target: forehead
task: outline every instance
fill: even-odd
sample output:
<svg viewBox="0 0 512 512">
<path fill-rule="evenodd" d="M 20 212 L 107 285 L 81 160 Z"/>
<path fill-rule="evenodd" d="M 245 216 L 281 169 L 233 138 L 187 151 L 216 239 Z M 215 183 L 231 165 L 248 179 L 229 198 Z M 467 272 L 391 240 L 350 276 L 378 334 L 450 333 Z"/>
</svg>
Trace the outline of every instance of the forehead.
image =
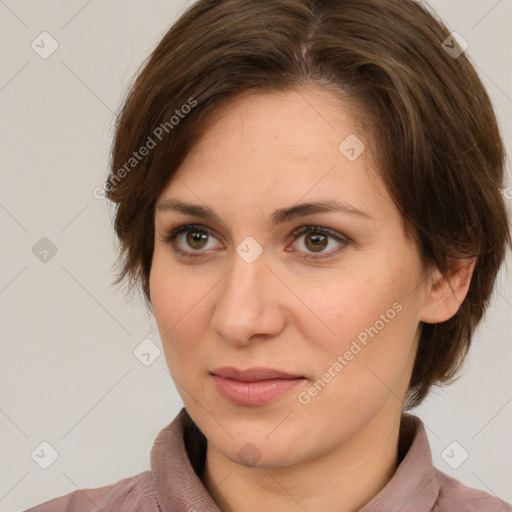
<svg viewBox="0 0 512 512">
<path fill-rule="evenodd" d="M 212 208 L 233 206 L 238 212 L 252 208 L 261 209 L 262 205 L 269 203 L 276 207 L 285 206 L 304 200 L 312 201 L 338 198 L 355 206 L 378 213 L 389 199 L 371 157 L 374 148 L 368 134 L 357 120 L 353 105 L 346 104 L 332 94 L 321 89 L 309 88 L 275 92 L 253 92 L 241 94 L 213 110 L 206 121 L 201 138 L 191 149 L 161 196 L 165 198 L 171 196 L 190 201 L 208 203 Z"/>
<path fill-rule="evenodd" d="M 355 105 L 342 100 L 327 90 L 310 86 L 279 91 L 244 91 L 224 101 L 211 112 L 205 120 L 200 141 L 195 147 L 196 153 L 207 148 L 209 153 L 220 142 L 224 151 L 226 147 L 267 150 L 278 154 L 283 151 L 289 159 L 311 156 L 320 150 L 328 150 L 338 156 L 338 143 L 351 133 L 365 130 L 357 126 L 358 118 Z"/>
</svg>

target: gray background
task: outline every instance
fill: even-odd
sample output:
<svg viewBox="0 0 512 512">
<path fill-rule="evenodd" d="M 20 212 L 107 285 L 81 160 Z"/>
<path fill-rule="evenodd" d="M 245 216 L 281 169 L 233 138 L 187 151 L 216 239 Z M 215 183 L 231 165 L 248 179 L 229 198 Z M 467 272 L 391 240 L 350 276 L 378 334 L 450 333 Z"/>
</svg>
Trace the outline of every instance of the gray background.
<svg viewBox="0 0 512 512">
<path fill-rule="evenodd" d="M 169 1 L 0 1 L 1 72 L 0 76 L 1 152 L 0 224 L 2 233 L 0 278 L 1 336 L 0 383 L 0 511 L 17 511 L 75 490 L 107 485 L 149 468 L 149 453 L 156 434 L 172 420 L 182 406 L 161 354 L 149 367 L 142 364 L 132 352 L 145 337 L 161 346 L 154 321 L 146 315 L 139 301 L 131 302 L 110 284 L 116 252 L 109 204 L 93 196 L 94 187 L 101 186 L 106 175 L 114 117 L 134 73 L 187 3 Z M 469 485 L 512 501 L 511 473 L 512 389 L 511 363 L 512 299 L 510 278 L 503 270 L 489 312 L 478 331 L 462 377 L 449 388 L 435 391 L 416 412 L 426 424 L 436 466 Z M 507 147 L 511 146 L 512 95 L 511 46 L 512 0 L 431 0 L 431 4 L 451 27 L 469 42 L 468 54 L 472 57 L 498 111 Z M 45 440 L 58 451 L 58 459 L 45 470 L 30 455 Z M 30 46 L 46 30 L 60 45 L 52 55 L 44 60 Z M 58 250 L 54 255 L 34 254 L 33 247 L 46 236 Z M 460 461 L 465 449 L 470 456 L 455 470 L 445 460 Z M 458 444 L 448 449 L 449 459 L 440 454 L 455 440 Z M 504 191 L 510 207 L 512 191 Z"/>
</svg>

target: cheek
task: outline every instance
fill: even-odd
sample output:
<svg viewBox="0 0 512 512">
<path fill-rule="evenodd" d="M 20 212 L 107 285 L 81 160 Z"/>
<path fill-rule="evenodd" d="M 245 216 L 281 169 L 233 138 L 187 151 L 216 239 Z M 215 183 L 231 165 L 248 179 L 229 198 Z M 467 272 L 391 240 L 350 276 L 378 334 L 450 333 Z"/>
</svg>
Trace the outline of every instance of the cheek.
<svg viewBox="0 0 512 512">
<path fill-rule="evenodd" d="M 194 276 L 187 276 L 186 271 L 180 271 L 177 267 L 167 263 L 163 257 L 155 251 L 150 277 L 150 288 L 153 310 L 168 367 L 173 375 L 183 374 L 183 369 L 200 362 L 200 356 L 194 341 L 208 338 L 203 329 L 210 324 L 204 309 L 208 301 L 204 294 L 214 286 L 210 284 L 199 276 L 196 269 L 192 268 L 191 272 L 195 272 Z"/>
<path fill-rule="evenodd" d="M 154 315 L 159 331 L 162 344 L 169 368 L 173 372 L 170 363 L 177 358 L 170 352 L 177 352 L 180 348 L 178 343 L 170 343 L 171 339 L 177 340 L 184 339 L 180 335 L 180 331 L 183 327 L 188 308 L 186 303 L 189 296 L 188 292 L 183 289 L 185 284 L 177 272 L 173 271 L 161 259 L 155 250 L 150 276 L 150 290 Z"/>
<path fill-rule="evenodd" d="M 314 344 L 313 350 L 317 355 L 316 371 L 321 374 L 330 371 L 344 377 L 337 380 L 340 385 L 362 390 L 379 377 L 393 385 L 404 370 L 409 361 L 410 350 L 414 348 L 415 336 L 418 326 L 419 311 L 417 297 L 413 292 L 416 282 L 414 260 L 403 259 L 400 265 L 393 266 L 390 259 L 380 267 L 369 265 L 359 272 L 355 270 L 339 279 L 323 284 L 321 293 L 310 295 L 317 319 L 303 326 Z"/>
<path fill-rule="evenodd" d="M 326 346 L 337 344 L 342 347 L 360 334 L 360 339 L 364 342 L 364 333 L 379 331 L 389 330 L 389 325 L 397 323 L 396 319 L 405 316 L 403 312 L 405 308 L 410 312 L 412 306 L 409 294 L 412 283 L 406 283 L 403 276 L 401 282 L 397 277 L 386 272 L 359 272 L 355 271 L 343 275 L 338 279 L 331 279 L 322 283 L 313 294 L 305 288 L 300 292 L 307 300 L 314 315 L 309 315 L 310 320 L 306 329 L 317 331 L 326 342 Z M 405 268 L 402 273 L 407 274 Z"/>
<path fill-rule="evenodd" d="M 158 325 L 159 329 L 161 335 L 172 327 L 174 315 L 177 309 L 173 306 L 178 303 L 176 291 L 178 290 L 179 283 L 174 279 L 172 274 L 167 271 L 164 265 L 160 262 L 155 250 L 149 279 L 150 293 L 154 315 Z"/>
<path fill-rule="evenodd" d="M 176 330 L 181 328 L 181 324 L 188 314 L 194 314 L 193 305 L 199 302 L 201 294 L 204 290 L 200 278 L 190 279 L 177 267 L 170 262 L 163 249 L 155 249 L 149 281 L 153 310 L 160 332 L 168 335 L 163 337 L 162 342 Z"/>
</svg>

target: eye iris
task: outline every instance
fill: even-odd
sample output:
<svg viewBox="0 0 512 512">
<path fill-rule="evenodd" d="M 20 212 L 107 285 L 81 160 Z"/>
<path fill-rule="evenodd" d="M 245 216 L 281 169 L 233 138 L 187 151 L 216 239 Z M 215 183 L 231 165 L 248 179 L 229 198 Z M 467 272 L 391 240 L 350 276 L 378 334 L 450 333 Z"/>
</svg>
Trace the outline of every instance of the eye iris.
<svg viewBox="0 0 512 512">
<path fill-rule="evenodd" d="M 318 249 L 322 250 L 327 244 L 327 238 L 325 235 L 321 234 L 307 234 L 305 238 L 305 243 L 309 250 L 310 249 L 316 250 Z M 308 241 L 310 241 L 314 244 L 310 247 Z"/>
<path fill-rule="evenodd" d="M 193 231 L 188 231 L 187 234 L 186 238 L 187 244 L 189 244 L 192 248 L 199 249 L 203 248 L 207 240 L 208 236 L 206 233 L 197 230 Z M 199 247 L 198 247 L 194 244 L 199 243 Z M 205 242 L 203 243 L 200 242 Z"/>
</svg>

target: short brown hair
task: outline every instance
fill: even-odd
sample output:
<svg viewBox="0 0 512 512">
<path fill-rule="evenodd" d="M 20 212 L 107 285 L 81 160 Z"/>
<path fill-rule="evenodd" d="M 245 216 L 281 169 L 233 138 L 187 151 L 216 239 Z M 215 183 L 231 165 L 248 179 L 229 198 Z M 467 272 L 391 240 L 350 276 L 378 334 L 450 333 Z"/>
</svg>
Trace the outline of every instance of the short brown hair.
<svg viewBox="0 0 512 512">
<path fill-rule="evenodd" d="M 491 102 L 467 55 L 447 51 L 458 47 L 444 24 L 413 0 L 277 0 L 266 2 L 255 0 L 199 0 L 187 9 L 171 27 L 144 64 L 128 94 L 117 120 L 111 156 L 111 173 L 106 184 L 107 197 L 116 204 L 115 229 L 121 243 L 116 284 L 127 279 L 130 290 L 139 285 L 150 311 L 149 277 L 153 251 L 155 202 L 205 127 L 206 114 L 243 91 L 257 90 L 270 92 L 304 86 L 319 86 L 349 96 L 360 104 L 375 130 L 380 174 L 403 219 L 406 232 L 417 244 L 425 264 L 433 264 L 446 276 L 454 259 L 478 258 L 467 296 L 456 314 L 446 322 L 423 325 L 406 404 L 407 409 L 420 403 L 433 385 L 449 381 L 457 373 L 467 353 L 475 327 L 482 318 L 500 266 L 511 239 L 505 204 L 500 190 L 504 177 L 504 148 Z"/>
</svg>

